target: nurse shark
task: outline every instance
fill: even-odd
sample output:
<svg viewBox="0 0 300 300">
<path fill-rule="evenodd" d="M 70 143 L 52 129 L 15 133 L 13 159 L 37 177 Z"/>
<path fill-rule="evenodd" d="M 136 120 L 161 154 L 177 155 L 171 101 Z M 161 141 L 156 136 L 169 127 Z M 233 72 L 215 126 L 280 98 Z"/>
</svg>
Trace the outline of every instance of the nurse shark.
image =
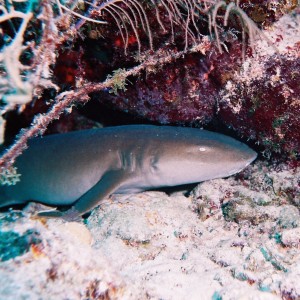
<svg viewBox="0 0 300 300">
<path fill-rule="evenodd" d="M 230 137 L 217 133 L 194 128 L 165 126 L 143 125 L 128 125 L 78 131 L 61 134 L 56 134 L 34 139 L 29 142 L 29 147 L 17 159 L 15 165 L 22 179 L 14 185 L 0 187 L 0 207 L 26 203 L 30 201 L 34 201 L 56 207 L 63 206 L 71 206 L 67 211 L 54 210 L 41 212 L 36 216 L 45 217 L 61 217 L 67 220 L 73 220 L 84 214 L 100 204 L 103 199 L 114 193 L 132 193 L 164 187 L 195 183 L 216 178 L 227 177 L 240 171 L 250 164 L 257 156 L 256 152 L 251 149 L 246 145 Z"/>
</svg>

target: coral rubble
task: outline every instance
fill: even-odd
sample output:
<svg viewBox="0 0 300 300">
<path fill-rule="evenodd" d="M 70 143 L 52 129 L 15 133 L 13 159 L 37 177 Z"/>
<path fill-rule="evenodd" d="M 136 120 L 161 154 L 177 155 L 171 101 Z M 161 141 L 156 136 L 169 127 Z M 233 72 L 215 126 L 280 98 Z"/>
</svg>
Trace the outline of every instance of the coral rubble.
<svg viewBox="0 0 300 300">
<path fill-rule="evenodd" d="M 1 235 L 14 233 L 14 239 L 8 239 L 6 246 L 14 254 L 0 261 L 0 293 L 7 299 L 111 299 L 197 299 L 215 299 L 216 297 L 224 299 L 300 299 L 300 267 L 299 210 L 300 184 L 299 169 L 290 169 L 284 164 L 280 168 L 257 162 L 241 173 L 226 179 L 217 179 L 201 183 L 187 196 L 178 191 L 168 195 L 163 192 L 146 192 L 134 195 L 114 195 L 109 199 L 105 199 L 99 207 L 82 223 L 66 223 L 60 219 L 44 220 L 30 219 L 30 214 L 37 210 L 32 204 L 22 213 L 12 212 L 0 213 Z"/>
</svg>

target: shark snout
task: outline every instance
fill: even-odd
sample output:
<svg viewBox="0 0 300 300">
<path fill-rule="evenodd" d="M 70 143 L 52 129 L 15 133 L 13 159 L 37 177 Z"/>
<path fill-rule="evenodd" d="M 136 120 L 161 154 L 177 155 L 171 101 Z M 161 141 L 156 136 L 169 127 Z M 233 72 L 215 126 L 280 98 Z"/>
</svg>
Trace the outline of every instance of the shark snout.
<svg viewBox="0 0 300 300">
<path fill-rule="evenodd" d="M 230 175 L 240 172 L 242 170 L 252 163 L 257 157 L 257 153 L 246 145 L 242 144 L 244 146 L 240 148 L 232 155 L 234 155 L 234 159 L 235 163 L 233 164 L 231 169 L 229 173 L 230 173 Z"/>
<path fill-rule="evenodd" d="M 244 148 L 241 154 L 242 158 L 246 163 L 246 167 L 247 166 L 257 158 L 257 153 L 253 150 L 247 146 L 245 145 L 244 144 Z"/>
</svg>

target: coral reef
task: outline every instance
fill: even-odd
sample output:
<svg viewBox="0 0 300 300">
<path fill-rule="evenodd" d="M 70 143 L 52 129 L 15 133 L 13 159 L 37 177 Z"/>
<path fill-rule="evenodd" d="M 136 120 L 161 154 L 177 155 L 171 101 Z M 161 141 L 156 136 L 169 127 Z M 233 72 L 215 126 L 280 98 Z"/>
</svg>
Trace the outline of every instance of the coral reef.
<svg viewBox="0 0 300 300">
<path fill-rule="evenodd" d="M 300 49 L 299 47 L 300 35 L 299 27 L 300 19 L 299 15 L 292 16 L 288 15 L 281 18 L 272 29 L 271 35 L 272 39 L 280 54 L 279 56 L 273 51 L 267 50 L 261 42 L 257 44 L 256 51 L 256 55 L 252 58 L 247 59 L 240 70 L 232 74 L 229 79 L 224 83 L 225 87 L 220 93 L 220 105 L 219 116 L 225 124 L 235 129 L 240 135 L 251 139 L 264 146 L 265 156 L 269 156 L 272 152 L 287 153 L 292 157 L 296 158 L 300 151 L 300 125 L 299 121 L 300 105 L 300 101 L 299 97 L 300 93 L 298 82 L 300 77 Z"/>
<path fill-rule="evenodd" d="M 299 220 L 300 198 L 299 157 L 300 149 L 299 94 L 300 12 L 297 0 L 240 1 L 200 0 L 145 0 L 51 1 L 25 1 L 1 1 L 0 6 L 0 97 L 0 141 L 12 145 L 0 159 L 0 179 L 8 185 L 20 179 L 12 165 L 15 159 L 26 148 L 27 140 L 40 134 L 81 129 L 100 125 L 81 116 L 77 108 L 91 99 L 116 109 L 143 117 L 147 121 L 204 127 L 225 131 L 229 128 L 238 136 L 255 144 L 265 157 L 278 157 L 284 164 L 259 161 L 234 177 L 200 183 L 188 197 L 183 193 L 147 192 L 135 195 L 113 195 L 81 223 L 65 223 L 60 219 L 47 220 L 30 218 L 38 209 L 32 204 L 21 211 L 11 210 L 0 213 L 0 295 L 6 299 L 197 299 L 201 293 L 205 299 L 300 299 L 300 227 Z M 96 115 L 103 112 L 96 106 L 91 108 Z"/>
<path fill-rule="evenodd" d="M 126 91 L 121 91 L 116 95 L 101 95 L 100 98 L 109 99 L 110 104 L 124 111 L 139 115 L 149 120 L 158 122 L 162 124 L 173 123 L 184 123 L 188 122 L 193 123 L 207 124 L 213 118 L 216 104 L 215 100 L 218 96 L 217 90 L 212 82 L 207 77 L 207 71 L 203 63 L 196 54 L 191 54 L 163 68 L 142 75 L 135 81 L 133 86 L 129 83 L 126 87 Z"/>
<path fill-rule="evenodd" d="M 278 62 L 290 61 L 290 68 L 281 68 L 277 89 L 294 87 L 292 82 L 282 86 L 279 82 L 293 77 L 297 81 L 297 73 L 290 74 L 292 68 L 297 68 L 297 37 L 291 46 L 295 54 L 294 58 L 288 57 L 280 40 L 285 40 L 291 29 L 284 25 L 277 30 L 282 32 L 271 38 L 274 24 L 286 16 L 285 24 L 299 23 L 297 3 L 293 1 L 242 1 L 169 1 L 101 1 L 94 3 L 84 2 L 76 6 L 70 1 L 65 3 L 57 2 L 55 7 L 49 0 L 36 4 L 27 0 L 21 7 L 17 4 L 4 8 L 0 20 L 4 35 L 1 51 L 1 74 L 2 116 L 13 109 L 21 113 L 34 107 L 25 124 L 32 124 L 28 129 L 21 131 L 17 141 L 0 160 L 1 167 L 9 167 L 26 146 L 28 138 L 44 133 L 49 124 L 64 114 L 72 112 L 72 106 L 86 103 L 92 95 L 107 105 L 142 116 L 146 119 L 162 123 L 193 124 L 204 126 L 220 120 L 237 131 L 238 135 L 253 138 L 255 142 L 262 144 L 265 137 L 271 141 L 266 147 L 268 154 L 275 151 L 289 139 L 296 141 L 279 150 L 292 157 L 298 154 L 297 136 L 293 134 L 298 128 L 293 118 L 288 118 L 293 124 L 289 132 L 286 128 L 278 128 L 278 119 L 287 119 L 290 111 L 283 115 L 269 113 L 266 128 L 270 128 L 269 124 L 274 123 L 276 128 L 261 135 L 256 132 L 252 123 L 247 130 L 238 127 L 247 120 L 244 115 L 253 110 L 247 103 L 255 98 L 261 109 L 267 97 L 257 100 L 258 95 L 252 95 L 240 111 L 241 115 L 224 118 L 228 110 L 228 106 L 220 105 L 227 90 L 229 81 L 234 86 L 240 72 L 245 68 L 245 64 L 254 64 L 257 57 L 255 53 L 261 40 L 269 42 L 263 48 L 268 49 L 275 45 L 279 49 L 278 53 L 268 54 L 261 62 L 273 61 L 273 69 L 266 64 L 264 71 L 266 77 L 273 76 Z M 36 110 L 35 101 L 42 101 L 48 110 Z M 296 101 L 285 98 L 288 109 Z M 0 127 L 2 132 L 6 121 L 1 118 Z M 235 104 L 234 96 L 227 103 Z"/>
<path fill-rule="evenodd" d="M 300 291 L 298 281 L 300 276 L 299 261 L 299 205 L 285 197 L 289 193 L 296 193 L 295 199 L 299 199 L 299 170 L 292 170 L 283 165 L 281 170 L 261 163 L 257 163 L 234 178 L 213 180 L 199 184 L 187 198 L 178 192 L 170 196 L 157 192 L 148 192 L 134 196 L 115 196 L 92 213 L 87 222 L 95 241 L 95 247 L 111 258 L 113 266 L 140 290 L 144 289 L 155 299 L 163 298 L 170 299 L 197 299 L 197 295 L 202 294 L 204 299 L 212 299 L 214 294 L 223 299 L 275 299 L 279 298 L 298 299 Z M 124 253 L 121 258 L 118 253 Z"/>
<path fill-rule="evenodd" d="M 1 242 L 0 281 L 0 291 L 2 299 L 100 299 L 130 299 L 124 290 L 124 282 L 111 271 L 106 270 L 108 263 L 102 254 L 94 251 L 90 246 L 91 242 L 91 235 L 83 224 L 75 223 L 63 224 L 60 220 L 44 222 L 29 218 L 29 211 L 33 209 L 33 205 L 26 213 L 17 213 L 13 211 L 5 213 L 0 213 L 1 230 L 0 232 L 1 238 L 5 236 L 9 238 L 2 242 L 6 244 L 4 252 Z"/>
<path fill-rule="evenodd" d="M 105 199 L 99 207 L 82 223 L 65 223 L 60 219 L 38 220 L 29 217 L 38 208 L 30 204 L 22 214 L 14 211 L 0 213 L 1 227 L 1 234 L 14 232 L 20 236 L 27 235 L 32 242 L 37 236 L 39 241 L 5 261 L 0 261 L 0 294 L 7 299 L 62 299 L 199 299 L 199 294 L 204 299 L 300 299 L 300 241 L 299 236 L 300 174 L 299 169 L 290 169 L 285 164 L 275 167 L 259 161 L 241 173 L 226 179 L 217 179 L 201 183 L 187 197 L 184 191 L 175 191 L 169 195 L 163 192 L 146 192 L 135 195 L 114 195 L 109 199 Z M 13 250 L 14 243 L 6 246 Z"/>
<path fill-rule="evenodd" d="M 203 125 L 209 124 L 212 120 L 216 120 L 233 129 L 241 137 L 252 140 L 261 145 L 265 156 L 269 157 L 273 153 L 285 154 L 294 160 L 300 152 L 299 93 L 299 47 L 300 36 L 299 15 L 295 13 L 283 17 L 271 27 L 263 31 L 272 44 L 268 44 L 265 40 L 255 40 L 252 50 L 247 52 L 243 62 L 242 44 L 238 42 L 234 32 L 228 32 L 224 39 L 228 52 L 220 53 L 212 43 L 207 42 L 205 46 L 205 53 L 188 55 L 163 69 L 143 74 L 132 85 L 128 84 L 126 91 L 121 91 L 116 95 L 105 96 L 101 95 L 105 100 L 109 99 L 111 104 L 123 110 L 143 116 L 148 119 L 162 123 L 183 123 Z"/>
</svg>

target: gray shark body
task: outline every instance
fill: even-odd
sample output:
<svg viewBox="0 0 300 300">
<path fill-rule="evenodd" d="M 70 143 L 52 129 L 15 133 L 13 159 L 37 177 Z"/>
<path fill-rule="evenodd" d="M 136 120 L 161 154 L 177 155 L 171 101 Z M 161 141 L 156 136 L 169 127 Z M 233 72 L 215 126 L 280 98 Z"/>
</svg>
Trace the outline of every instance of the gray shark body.
<svg viewBox="0 0 300 300">
<path fill-rule="evenodd" d="M 238 172 L 251 163 L 256 157 L 256 153 L 244 144 L 232 138 L 216 133 L 198 129 L 177 127 L 145 125 L 131 125 L 79 131 L 63 134 L 57 134 L 34 139 L 29 143 L 29 147 L 17 160 L 15 165 L 21 175 L 21 180 L 12 186 L 0 187 L 0 207 L 32 201 L 36 201 L 53 206 L 69 205 L 73 208 L 63 214 L 58 211 L 41 213 L 40 216 L 65 216 L 69 214 L 72 218 L 89 211 L 100 203 L 102 199 L 114 193 L 132 193 L 161 187 L 195 183 L 215 178 L 226 177 Z"/>
</svg>

